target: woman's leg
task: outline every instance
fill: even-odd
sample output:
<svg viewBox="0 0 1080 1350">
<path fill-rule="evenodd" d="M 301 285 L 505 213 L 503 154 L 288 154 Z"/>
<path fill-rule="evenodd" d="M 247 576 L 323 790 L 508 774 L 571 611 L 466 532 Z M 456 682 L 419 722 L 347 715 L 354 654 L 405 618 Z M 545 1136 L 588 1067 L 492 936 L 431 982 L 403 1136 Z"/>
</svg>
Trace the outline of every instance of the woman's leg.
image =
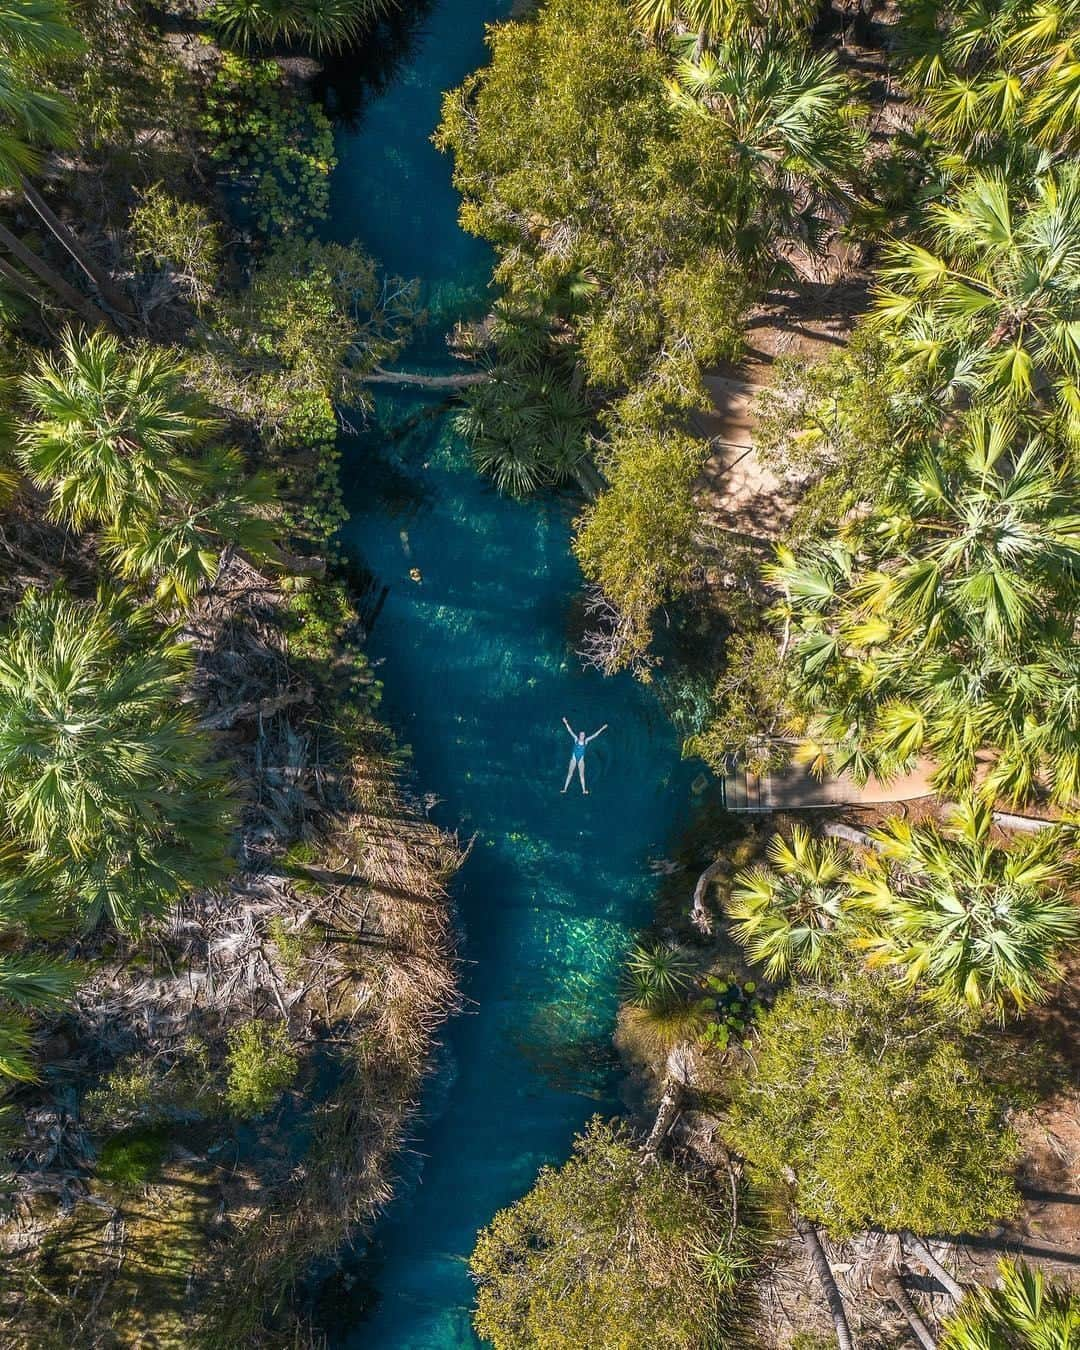
<svg viewBox="0 0 1080 1350">
<path fill-rule="evenodd" d="M 567 791 L 573 776 L 576 762 L 573 754 L 570 759 L 566 778 L 562 792 L 564 793 Z"/>
<path fill-rule="evenodd" d="M 588 795 L 588 791 L 586 787 L 585 776 L 585 760 L 583 756 L 578 762 L 578 770 L 583 794 Z"/>
</svg>

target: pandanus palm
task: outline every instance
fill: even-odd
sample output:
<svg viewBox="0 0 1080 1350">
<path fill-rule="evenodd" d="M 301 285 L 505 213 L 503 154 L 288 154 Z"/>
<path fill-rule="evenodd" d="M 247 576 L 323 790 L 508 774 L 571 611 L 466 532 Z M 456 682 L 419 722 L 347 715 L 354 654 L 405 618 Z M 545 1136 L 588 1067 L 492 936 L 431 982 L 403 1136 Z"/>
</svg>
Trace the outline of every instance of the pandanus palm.
<svg viewBox="0 0 1080 1350">
<path fill-rule="evenodd" d="M 209 759 L 209 744 L 180 698 L 191 673 L 191 653 L 157 625 L 154 616 L 120 596 L 88 604 L 58 591 L 26 593 L 0 637 L 0 799 L 9 844 L 25 854 L 24 885 L 55 910 L 73 909 L 90 925 L 104 914 L 123 926 L 133 926 L 141 913 L 158 910 L 186 888 L 207 883 L 221 873 L 230 813 L 230 798 Z"/>
<path fill-rule="evenodd" d="M 1004 403 L 1020 413 L 1052 415 L 1063 434 L 1080 441 L 1080 166 L 1072 163 L 1042 176 L 1029 192 L 999 173 L 976 173 L 947 204 L 930 206 L 930 246 L 906 241 L 891 244 L 877 297 L 876 323 L 896 341 L 902 365 L 917 371 L 954 398 Z"/>
<path fill-rule="evenodd" d="M 827 212 L 843 214 L 856 203 L 855 187 L 866 142 L 863 110 L 853 96 L 851 85 L 833 56 L 774 46 L 762 47 L 740 38 L 694 60 L 687 56 L 677 62 L 671 92 L 674 106 L 688 122 L 688 134 L 711 136 L 717 160 L 729 169 L 728 199 L 717 208 L 731 230 L 731 244 L 749 264 L 777 266 L 777 238 L 795 239 L 816 250 L 828 227 Z"/>
<path fill-rule="evenodd" d="M 1020 1262 L 1005 1260 L 1000 1264 L 1000 1284 L 994 1288 L 981 1288 L 969 1294 L 955 1314 L 946 1324 L 940 1344 L 941 1350 L 1075 1350 L 1080 1341 L 1080 1293 L 1076 1288 L 1047 1281 L 1043 1273 Z"/>
<path fill-rule="evenodd" d="M 725 910 L 732 923 L 732 937 L 745 948 L 752 963 L 764 963 L 768 978 L 779 979 L 793 970 L 807 975 L 818 972 L 830 949 L 835 949 L 843 916 L 845 858 L 838 845 L 813 839 L 803 827 L 795 826 L 790 844 L 780 835 L 775 835 L 768 846 L 769 866 L 758 865 L 740 872 Z"/>
<path fill-rule="evenodd" d="M 945 828 L 893 819 L 872 833 L 877 845 L 848 877 L 853 906 L 870 916 L 873 930 L 858 940 L 872 963 L 896 971 L 907 986 L 924 990 L 929 998 L 951 1011 L 991 1012 L 1001 1017 L 1045 997 L 1049 987 L 1061 977 L 1060 954 L 1080 937 L 1080 909 L 1068 893 L 1076 872 L 1060 834 L 1050 829 L 1005 848 L 992 840 L 993 817 L 988 804 L 968 800 L 959 806 Z"/>
</svg>

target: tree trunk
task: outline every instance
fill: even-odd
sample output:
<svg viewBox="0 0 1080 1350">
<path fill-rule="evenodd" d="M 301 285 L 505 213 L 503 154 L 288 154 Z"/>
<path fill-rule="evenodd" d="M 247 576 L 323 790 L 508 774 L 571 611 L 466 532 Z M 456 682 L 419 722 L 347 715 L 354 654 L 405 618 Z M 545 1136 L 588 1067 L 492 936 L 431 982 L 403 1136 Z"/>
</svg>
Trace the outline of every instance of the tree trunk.
<svg viewBox="0 0 1080 1350">
<path fill-rule="evenodd" d="M 838 822 L 827 822 L 823 827 L 823 832 L 827 837 L 835 838 L 859 847 L 876 847 L 873 839 L 865 832 Z"/>
<path fill-rule="evenodd" d="M 71 231 L 55 214 L 34 186 L 25 177 L 20 179 L 20 187 L 28 203 L 62 246 L 78 264 L 102 297 L 110 307 L 129 318 L 135 318 L 135 311 L 131 301 L 115 284 L 100 265 L 91 257 Z"/>
<path fill-rule="evenodd" d="M 901 1236 L 904 1247 L 920 1261 L 957 1303 L 964 1299 L 966 1291 L 934 1256 L 928 1245 L 909 1230 L 904 1230 Z"/>
<path fill-rule="evenodd" d="M 915 1306 L 902 1282 L 898 1271 L 893 1270 L 888 1273 L 885 1280 L 885 1287 L 890 1297 L 899 1309 L 907 1321 L 913 1334 L 925 1350 L 937 1350 L 936 1342 Z"/>
<path fill-rule="evenodd" d="M 683 1094 L 683 1084 L 674 1077 L 669 1077 L 665 1083 L 653 1126 L 644 1148 L 645 1157 L 656 1158 L 663 1143 L 673 1124 L 678 1113 Z"/>
<path fill-rule="evenodd" d="M 854 1350 L 854 1344 L 842 1297 L 821 1244 L 816 1227 L 794 1209 L 794 1225 L 806 1249 L 823 1292 L 832 1318 L 839 1350 Z M 794 1196 L 797 1186 L 797 1179 L 793 1169 L 785 1168 L 784 1174 Z"/>
<path fill-rule="evenodd" d="M 45 303 L 45 298 L 32 281 L 4 259 L 0 257 L 0 274 L 12 288 L 25 298 L 29 299 L 40 305 Z"/>
<path fill-rule="evenodd" d="M 88 298 L 75 289 L 53 268 L 41 259 L 10 231 L 0 224 L 0 247 L 5 249 L 51 290 L 63 304 L 81 317 L 91 328 L 114 327 L 110 319 Z"/>
<path fill-rule="evenodd" d="M 727 860 L 722 856 L 716 858 L 701 874 L 694 888 L 690 916 L 691 922 L 703 933 L 711 932 L 712 920 L 705 906 L 705 898 L 709 884 L 723 869 Z"/>
<path fill-rule="evenodd" d="M 372 371 L 359 377 L 361 382 L 369 384 L 378 383 L 403 384 L 432 389 L 451 389 L 462 388 L 485 382 L 491 378 L 490 371 L 479 371 L 440 376 L 432 376 L 409 372 L 389 371 L 377 367 Z"/>
</svg>

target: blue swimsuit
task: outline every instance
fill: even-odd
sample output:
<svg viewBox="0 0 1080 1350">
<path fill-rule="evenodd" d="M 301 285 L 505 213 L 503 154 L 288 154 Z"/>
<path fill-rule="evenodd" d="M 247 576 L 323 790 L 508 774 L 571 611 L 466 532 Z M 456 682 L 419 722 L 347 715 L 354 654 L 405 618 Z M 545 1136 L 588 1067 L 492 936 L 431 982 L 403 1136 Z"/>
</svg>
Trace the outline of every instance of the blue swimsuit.
<svg viewBox="0 0 1080 1350">
<path fill-rule="evenodd" d="M 577 761 L 583 760 L 587 746 L 583 743 L 575 741 L 573 747 L 573 758 Z"/>
</svg>

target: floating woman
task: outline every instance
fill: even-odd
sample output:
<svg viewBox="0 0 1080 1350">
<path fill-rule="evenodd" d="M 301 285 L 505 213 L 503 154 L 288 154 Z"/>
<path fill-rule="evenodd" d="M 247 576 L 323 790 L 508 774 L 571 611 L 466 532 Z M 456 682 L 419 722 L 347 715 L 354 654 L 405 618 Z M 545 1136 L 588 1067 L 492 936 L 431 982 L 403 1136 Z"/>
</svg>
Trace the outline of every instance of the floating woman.
<svg viewBox="0 0 1080 1350">
<path fill-rule="evenodd" d="M 583 731 L 575 733 L 564 716 L 563 723 L 574 742 L 566 780 L 562 792 L 565 793 L 568 789 L 576 767 L 580 780 L 583 795 L 589 795 L 585 783 L 585 753 L 587 745 L 607 729 L 608 723 L 604 725 L 591 735 L 587 737 Z"/>
</svg>

